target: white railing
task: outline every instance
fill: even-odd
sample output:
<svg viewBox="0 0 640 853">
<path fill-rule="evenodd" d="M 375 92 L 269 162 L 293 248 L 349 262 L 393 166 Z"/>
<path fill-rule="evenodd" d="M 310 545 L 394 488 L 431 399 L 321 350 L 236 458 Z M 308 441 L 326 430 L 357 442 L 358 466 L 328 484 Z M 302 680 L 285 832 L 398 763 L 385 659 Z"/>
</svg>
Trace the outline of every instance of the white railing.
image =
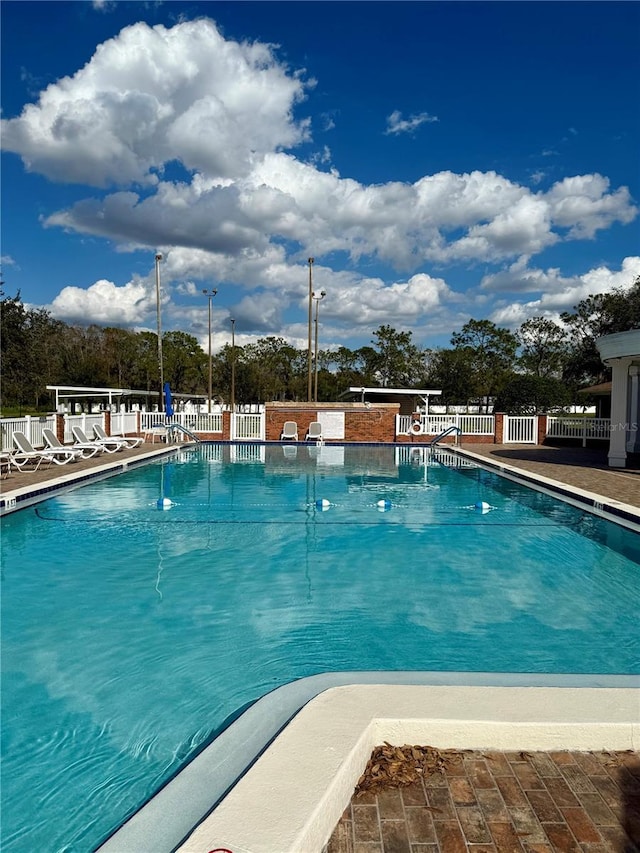
<svg viewBox="0 0 640 853">
<path fill-rule="evenodd" d="M 136 412 L 117 412 L 111 414 L 111 435 L 127 435 L 136 433 L 138 428 L 138 418 Z"/>
<path fill-rule="evenodd" d="M 266 434 L 266 420 L 264 412 L 247 414 L 241 413 L 233 413 L 231 417 L 231 433 L 230 437 L 232 441 L 264 441 Z"/>
<path fill-rule="evenodd" d="M 503 443 L 512 443 L 537 444 L 538 417 L 534 415 L 532 416 L 517 416 L 505 415 L 503 426 Z"/>
<path fill-rule="evenodd" d="M 100 414 L 90 414 L 70 415 L 66 414 L 64 420 L 64 443 L 73 443 L 75 439 L 72 432 L 72 426 L 79 426 L 90 440 L 93 436 L 93 426 L 96 424 L 104 427 L 104 416 L 101 412 Z"/>
<path fill-rule="evenodd" d="M 581 439 L 584 447 L 587 439 L 597 439 L 608 440 L 610 436 L 610 418 L 576 417 L 548 416 L 547 421 L 547 427 L 546 436 L 552 438 L 574 438 Z"/>
<path fill-rule="evenodd" d="M 176 424 L 196 433 L 204 433 L 208 434 L 217 433 L 223 434 L 223 416 L 221 412 L 203 413 L 175 413 L 167 418 L 163 412 L 140 412 L 142 432 L 149 430 L 155 426 L 169 424 Z"/>
<path fill-rule="evenodd" d="M 454 426 L 458 428 L 463 435 L 494 435 L 494 415 L 458 414 L 443 415 L 433 414 L 421 414 L 420 421 L 422 434 L 437 436 L 448 428 Z M 410 435 L 413 419 L 411 415 L 398 415 L 396 419 L 396 435 Z"/>
<path fill-rule="evenodd" d="M 0 438 L 1 448 L 4 452 L 14 450 L 13 437 L 14 432 L 22 432 L 33 446 L 37 448 L 43 447 L 45 443 L 42 432 L 44 428 L 55 429 L 55 415 L 41 416 L 27 416 L 16 418 L 10 418 L 2 419 L 1 423 Z"/>
</svg>

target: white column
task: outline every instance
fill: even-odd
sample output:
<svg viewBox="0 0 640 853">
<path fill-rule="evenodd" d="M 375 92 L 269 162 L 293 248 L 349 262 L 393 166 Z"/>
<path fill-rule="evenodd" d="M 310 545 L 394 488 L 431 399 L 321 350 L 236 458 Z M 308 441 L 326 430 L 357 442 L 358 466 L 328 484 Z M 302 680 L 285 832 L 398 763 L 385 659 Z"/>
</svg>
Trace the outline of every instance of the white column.
<svg viewBox="0 0 640 853">
<path fill-rule="evenodd" d="M 628 426 L 628 373 L 631 362 L 631 357 L 616 358 L 609 361 L 612 367 L 611 425 L 610 442 L 608 456 L 609 467 L 626 468 L 626 437 Z"/>
<path fill-rule="evenodd" d="M 632 364 L 628 369 L 629 381 L 629 397 L 627 439 L 626 448 L 627 452 L 632 453 L 640 453 L 640 365 L 636 364 Z"/>
</svg>

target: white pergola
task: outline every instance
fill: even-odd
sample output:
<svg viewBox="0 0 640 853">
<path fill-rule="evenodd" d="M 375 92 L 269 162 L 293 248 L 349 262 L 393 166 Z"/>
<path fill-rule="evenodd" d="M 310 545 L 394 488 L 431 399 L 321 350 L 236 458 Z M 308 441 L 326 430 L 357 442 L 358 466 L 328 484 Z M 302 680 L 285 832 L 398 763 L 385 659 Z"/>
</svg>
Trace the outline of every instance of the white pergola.
<svg viewBox="0 0 640 853">
<path fill-rule="evenodd" d="M 156 390 L 147 390 L 80 386 L 69 386 L 47 385 L 46 388 L 55 392 L 55 408 L 58 412 L 61 400 L 92 398 L 104 398 L 110 406 L 115 403 L 120 403 L 123 397 L 144 397 L 158 398 L 160 393 Z M 178 394 L 172 393 L 173 398 L 179 399 L 202 400 L 206 399 L 206 395 L 188 394 Z"/>
<path fill-rule="evenodd" d="M 442 395 L 442 390 L 424 389 L 391 388 L 375 387 L 354 386 L 349 388 L 347 393 L 361 394 L 361 402 L 365 402 L 366 396 L 379 396 L 383 395 L 390 396 L 404 396 L 419 397 L 425 404 L 427 413 L 428 413 L 429 401 L 430 397 Z"/>
<path fill-rule="evenodd" d="M 603 362 L 612 368 L 611 413 L 611 423 L 608 459 L 610 467 L 625 468 L 628 453 L 640 453 L 640 328 L 601 337 L 595 341 Z"/>
</svg>

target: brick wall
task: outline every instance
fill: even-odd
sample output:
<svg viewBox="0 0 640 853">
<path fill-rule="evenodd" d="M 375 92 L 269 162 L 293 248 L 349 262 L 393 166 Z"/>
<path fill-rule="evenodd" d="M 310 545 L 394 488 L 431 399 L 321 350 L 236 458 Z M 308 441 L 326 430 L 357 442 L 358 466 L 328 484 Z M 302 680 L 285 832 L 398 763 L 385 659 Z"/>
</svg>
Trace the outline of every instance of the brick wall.
<svg viewBox="0 0 640 853">
<path fill-rule="evenodd" d="M 384 403 L 378 404 L 346 403 L 311 404 L 301 403 L 266 403 L 266 441 L 279 441 L 285 421 L 293 421 L 297 424 L 299 441 L 304 439 L 311 422 L 321 420 L 320 413 L 325 412 L 344 413 L 344 438 L 334 440 L 348 442 L 393 442 L 395 438 L 395 419 L 399 411 L 399 404 Z"/>
</svg>

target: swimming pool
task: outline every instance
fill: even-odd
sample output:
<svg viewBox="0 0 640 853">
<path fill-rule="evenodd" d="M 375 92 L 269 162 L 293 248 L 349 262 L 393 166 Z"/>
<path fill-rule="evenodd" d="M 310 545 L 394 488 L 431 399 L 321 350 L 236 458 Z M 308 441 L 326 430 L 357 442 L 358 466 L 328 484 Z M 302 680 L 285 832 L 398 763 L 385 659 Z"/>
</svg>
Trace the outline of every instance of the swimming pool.
<svg viewBox="0 0 640 853">
<path fill-rule="evenodd" d="M 3 851 L 89 851 L 184 763 L 190 755 L 243 706 L 286 681 L 329 670 L 445 670 L 509 672 L 638 673 L 637 637 L 639 538 L 636 534 L 449 456 L 429 465 L 409 448 L 208 445 L 108 480 L 72 491 L 2 520 L 3 590 Z M 172 503 L 167 511 L 157 508 L 163 497 Z"/>
</svg>

